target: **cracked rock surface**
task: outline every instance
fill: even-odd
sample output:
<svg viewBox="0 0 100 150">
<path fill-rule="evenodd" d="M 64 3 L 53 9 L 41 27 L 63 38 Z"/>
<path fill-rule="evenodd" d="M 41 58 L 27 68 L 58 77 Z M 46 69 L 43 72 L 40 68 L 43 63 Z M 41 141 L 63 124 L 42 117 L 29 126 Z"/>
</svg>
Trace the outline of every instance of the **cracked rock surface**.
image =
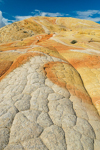
<svg viewBox="0 0 100 150">
<path fill-rule="evenodd" d="M 92 21 L 83 20 L 67 17 L 38 17 L 33 17 L 8 25 L 0 29 L 0 150 L 100 150 L 100 25 Z M 72 42 L 76 40 L 76 44 Z"/>
<path fill-rule="evenodd" d="M 66 67 L 67 62 L 65 62 L 62 60 L 46 54 L 43 54 L 43 56 L 34 56 L 27 62 L 15 69 L 10 73 L 3 79 L 1 80 L 0 85 L 0 150 L 100 150 L 100 118 L 96 110 L 91 102 L 89 103 L 71 93 L 67 85 L 65 88 L 58 85 L 51 81 L 56 80 L 52 75 L 53 80 L 51 80 L 47 77 L 46 70 L 44 70 L 44 65 L 50 62 L 55 63 L 59 62 L 62 66 L 62 72 L 66 72 L 68 74 Z M 57 76 L 59 73 L 59 66 L 56 70 Z M 62 79 L 66 77 L 65 75 Z"/>
</svg>

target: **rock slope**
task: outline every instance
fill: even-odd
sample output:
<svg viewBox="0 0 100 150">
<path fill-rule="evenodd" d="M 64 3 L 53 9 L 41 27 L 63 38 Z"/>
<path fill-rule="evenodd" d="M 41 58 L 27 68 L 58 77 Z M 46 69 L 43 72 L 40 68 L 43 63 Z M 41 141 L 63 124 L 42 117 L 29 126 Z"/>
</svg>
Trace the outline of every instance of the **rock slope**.
<svg viewBox="0 0 100 150">
<path fill-rule="evenodd" d="M 100 69 L 99 56 L 100 58 L 100 25 L 91 21 L 82 20 L 71 18 L 34 17 L 6 26 L 0 29 L 0 95 L 0 150 L 100 150 L 100 101 L 99 99 L 100 95 L 99 91 L 100 87 L 99 75 Z M 74 40 L 78 41 L 74 44 L 70 42 Z"/>
</svg>

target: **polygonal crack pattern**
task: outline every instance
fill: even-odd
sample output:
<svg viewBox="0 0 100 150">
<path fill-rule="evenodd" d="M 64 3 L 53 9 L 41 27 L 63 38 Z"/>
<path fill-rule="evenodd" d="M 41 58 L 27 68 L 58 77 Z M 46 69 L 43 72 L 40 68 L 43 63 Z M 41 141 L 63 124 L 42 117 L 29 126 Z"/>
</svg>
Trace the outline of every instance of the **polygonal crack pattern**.
<svg viewBox="0 0 100 150">
<path fill-rule="evenodd" d="M 97 113 L 92 104 L 87 104 L 77 97 L 72 95 L 68 90 L 61 87 L 55 84 L 46 77 L 43 68 L 44 64 L 52 61 L 54 62 L 58 61 L 63 63 L 63 60 L 49 56 L 44 54 L 44 56 L 36 56 L 32 58 L 26 63 L 19 67 L 14 70 L 8 75 L 0 82 L 0 150 L 60 150 L 99 150 L 100 146 L 100 119 Z"/>
</svg>

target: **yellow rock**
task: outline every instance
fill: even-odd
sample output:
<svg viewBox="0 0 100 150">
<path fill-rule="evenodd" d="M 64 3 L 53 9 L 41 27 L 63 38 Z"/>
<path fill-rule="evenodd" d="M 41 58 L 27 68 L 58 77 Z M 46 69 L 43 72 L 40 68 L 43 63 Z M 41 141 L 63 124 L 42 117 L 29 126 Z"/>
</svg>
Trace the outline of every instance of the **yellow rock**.
<svg viewBox="0 0 100 150">
<path fill-rule="evenodd" d="M 7 73 L 8 72 L 12 70 L 12 65 L 16 64 L 15 62 L 20 60 L 21 57 L 29 55 L 29 53 L 33 53 L 34 51 L 44 53 L 54 57 L 62 59 L 68 63 L 69 61 L 69 65 L 64 65 L 65 69 L 65 72 L 57 72 L 57 76 L 61 82 L 64 82 L 63 85 L 67 84 L 74 88 L 78 91 L 76 95 L 78 95 L 78 92 L 82 92 L 83 87 L 86 87 L 85 88 L 100 115 L 100 106 L 99 102 L 100 96 L 100 76 L 99 78 L 100 70 L 100 25 L 94 22 L 86 20 L 82 20 L 73 18 L 41 17 L 32 17 L 19 22 L 16 22 L 10 25 L 8 25 L 0 29 L 0 67 L 1 65 L 0 70 L 1 79 L 4 78 Z M 78 74 L 74 71 L 66 73 L 66 70 L 70 70 L 71 65 L 77 70 Z M 75 44 L 70 43 L 74 40 L 76 40 Z M 57 63 L 57 67 L 55 71 L 59 66 L 61 71 L 61 67 Z M 18 62 L 17 66 L 21 65 L 22 64 Z M 78 76 L 80 75 L 81 79 L 80 81 Z M 69 74 L 72 74 L 70 78 Z M 64 78 L 64 80 L 61 79 Z"/>
</svg>

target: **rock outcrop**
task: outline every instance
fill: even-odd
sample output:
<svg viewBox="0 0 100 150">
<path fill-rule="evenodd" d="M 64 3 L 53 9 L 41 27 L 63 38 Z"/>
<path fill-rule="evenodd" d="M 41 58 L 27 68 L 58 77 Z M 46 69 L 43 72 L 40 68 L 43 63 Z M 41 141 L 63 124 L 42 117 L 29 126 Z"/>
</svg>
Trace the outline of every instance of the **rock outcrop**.
<svg viewBox="0 0 100 150">
<path fill-rule="evenodd" d="M 91 21 L 82 20 L 71 18 L 34 17 L 6 26 L 0 29 L 0 95 L 0 150 L 100 150 L 100 78 L 99 80 L 100 72 L 100 64 L 99 60 L 100 54 L 100 25 Z M 76 44 L 73 44 L 72 40 L 76 40 Z"/>
</svg>

